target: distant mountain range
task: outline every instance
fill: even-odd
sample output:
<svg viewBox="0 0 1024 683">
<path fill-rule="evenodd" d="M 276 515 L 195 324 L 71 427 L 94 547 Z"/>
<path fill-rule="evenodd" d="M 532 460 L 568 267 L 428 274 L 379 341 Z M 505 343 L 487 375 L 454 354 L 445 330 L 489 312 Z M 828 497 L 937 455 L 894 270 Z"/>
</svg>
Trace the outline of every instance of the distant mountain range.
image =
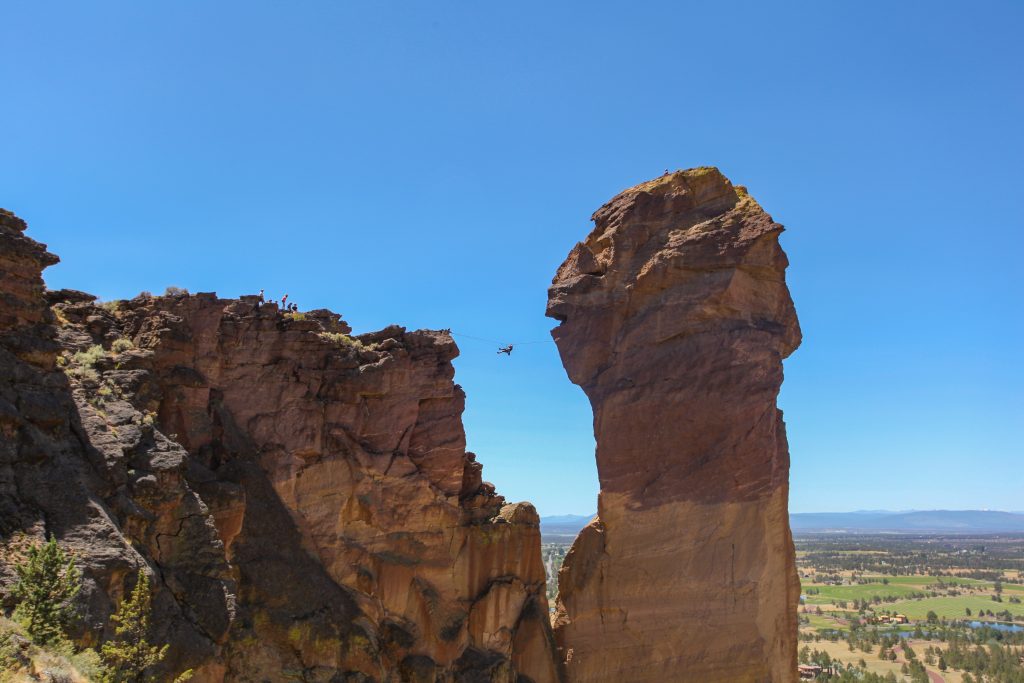
<svg viewBox="0 0 1024 683">
<path fill-rule="evenodd" d="M 1010 512 L 981 510 L 941 510 L 919 511 L 862 511 L 846 513 L 795 513 L 790 515 L 791 525 L 794 532 L 886 532 L 987 533 L 1024 533 L 1024 514 Z"/>
<path fill-rule="evenodd" d="M 1002 533 L 1024 533 L 1024 513 L 982 510 L 966 510 L 894 511 L 873 510 L 839 513 L 794 513 L 789 516 L 793 533 L 885 533 L 977 533 L 981 534 Z M 541 532 L 545 543 L 571 543 L 580 530 L 590 522 L 594 515 L 560 515 L 541 517 Z"/>
<path fill-rule="evenodd" d="M 543 543 L 571 543 L 582 528 L 588 524 L 594 515 L 569 515 L 562 515 L 541 517 L 540 524 Z"/>
</svg>

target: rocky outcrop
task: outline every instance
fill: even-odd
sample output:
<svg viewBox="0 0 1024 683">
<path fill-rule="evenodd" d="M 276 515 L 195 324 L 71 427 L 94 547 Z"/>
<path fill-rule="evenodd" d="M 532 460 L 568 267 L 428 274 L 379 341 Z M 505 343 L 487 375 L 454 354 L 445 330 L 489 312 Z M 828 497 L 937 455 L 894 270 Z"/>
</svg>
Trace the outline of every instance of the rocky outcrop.
<svg viewBox="0 0 1024 683">
<path fill-rule="evenodd" d="M 9 582 L 20 549 L 50 533 L 79 557 L 86 579 L 79 640 L 92 643 L 102 636 L 110 613 L 140 567 L 153 576 L 156 638 L 172 645 L 164 674 L 194 668 L 196 681 L 442 681 L 551 682 L 559 680 L 548 618 L 537 514 L 529 504 L 507 504 L 481 477 L 481 467 L 465 449 L 462 389 L 452 381 L 457 347 L 447 333 L 393 328 L 355 337 L 340 317 L 325 310 L 290 314 L 254 298 L 221 299 L 212 294 L 149 296 L 101 305 L 80 291 L 45 292 L 40 271 L 57 259 L 24 234 L 25 224 L 6 211 L 0 215 L 0 587 Z"/>
<path fill-rule="evenodd" d="M 789 459 L 783 421 L 775 402 L 783 378 L 782 362 L 800 343 L 800 330 L 784 277 L 787 260 L 777 240 L 782 230 L 741 187 L 734 186 L 714 168 L 672 173 L 622 192 L 594 214 L 595 230 L 572 250 L 554 278 L 547 313 L 562 323 L 552 332 L 571 380 L 583 388 L 593 407 L 600 489 L 598 517 L 578 536 L 560 571 L 556 636 L 571 682 L 782 682 L 795 680 L 798 585 L 787 515 Z"/>
</svg>

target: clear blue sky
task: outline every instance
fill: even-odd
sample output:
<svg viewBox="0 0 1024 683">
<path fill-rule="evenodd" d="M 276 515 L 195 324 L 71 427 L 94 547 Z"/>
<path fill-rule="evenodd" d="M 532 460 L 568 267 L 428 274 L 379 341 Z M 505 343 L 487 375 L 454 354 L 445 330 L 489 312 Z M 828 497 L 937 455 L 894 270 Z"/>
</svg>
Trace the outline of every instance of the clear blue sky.
<svg viewBox="0 0 1024 683">
<path fill-rule="evenodd" d="M 364 332 L 395 322 L 511 341 L 547 339 L 546 286 L 570 247 L 590 230 L 589 214 L 618 191 L 669 169 L 716 164 L 789 228 L 782 241 L 793 262 L 788 277 L 805 333 L 804 345 L 787 363 L 783 396 L 792 450 L 792 510 L 801 511 L 936 507 L 1024 509 L 1024 369 L 1024 292 L 1021 261 L 1024 250 L 1024 5 L 1019 2 L 404 2 L 202 2 L 4 2 L 0 9 L 3 45 L 0 61 L 0 204 L 29 220 L 31 232 L 65 260 L 46 275 L 50 286 L 81 288 L 112 299 L 175 285 L 232 296 L 265 288 L 276 297 L 286 290 L 304 308 L 331 307 Z M 593 512 L 597 490 L 589 404 L 565 376 L 552 343 L 523 346 L 509 359 L 497 358 L 492 344 L 463 340 L 456 376 L 470 395 L 465 420 L 469 442 L 503 495 L 535 502 L 543 514 Z"/>
</svg>

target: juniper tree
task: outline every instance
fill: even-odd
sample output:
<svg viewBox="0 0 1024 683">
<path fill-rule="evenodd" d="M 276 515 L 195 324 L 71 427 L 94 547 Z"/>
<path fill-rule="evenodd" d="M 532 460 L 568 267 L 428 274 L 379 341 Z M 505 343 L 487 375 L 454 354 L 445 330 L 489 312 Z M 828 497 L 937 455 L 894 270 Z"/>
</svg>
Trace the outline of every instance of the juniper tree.
<svg viewBox="0 0 1024 683">
<path fill-rule="evenodd" d="M 42 646 L 64 639 L 66 628 L 74 614 L 76 597 L 81 589 L 81 572 L 76 566 L 74 558 L 64 553 L 52 533 L 48 542 L 30 547 L 28 551 L 26 561 L 15 566 L 18 578 L 13 590 L 13 595 L 18 602 L 14 615 L 15 619 L 22 623 L 32 641 Z"/>
<path fill-rule="evenodd" d="M 139 683 L 150 680 L 145 671 L 164 659 L 168 646 L 158 647 L 149 643 L 147 636 L 149 630 L 151 610 L 151 597 L 149 579 L 146 573 L 140 569 L 136 583 L 129 596 L 123 600 L 110 620 L 114 628 L 114 638 L 104 643 L 101 648 L 100 655 L 105 668 L 104 683 Z"/>
</svg>

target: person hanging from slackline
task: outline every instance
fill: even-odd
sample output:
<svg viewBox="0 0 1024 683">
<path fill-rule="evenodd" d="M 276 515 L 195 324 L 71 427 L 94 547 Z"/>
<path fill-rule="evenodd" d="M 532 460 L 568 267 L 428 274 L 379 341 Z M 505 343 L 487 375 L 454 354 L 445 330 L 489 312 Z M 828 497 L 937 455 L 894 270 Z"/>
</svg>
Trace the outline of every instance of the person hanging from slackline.
<svg viewBox="0 0 1024 683">
<path fill-rule="evenodd" d="M 514 345 L 510 344 L 504 347 L 499 347 L 497 353 L 499 354 L 503 353 L 510 357 Z"/>
</svg>

